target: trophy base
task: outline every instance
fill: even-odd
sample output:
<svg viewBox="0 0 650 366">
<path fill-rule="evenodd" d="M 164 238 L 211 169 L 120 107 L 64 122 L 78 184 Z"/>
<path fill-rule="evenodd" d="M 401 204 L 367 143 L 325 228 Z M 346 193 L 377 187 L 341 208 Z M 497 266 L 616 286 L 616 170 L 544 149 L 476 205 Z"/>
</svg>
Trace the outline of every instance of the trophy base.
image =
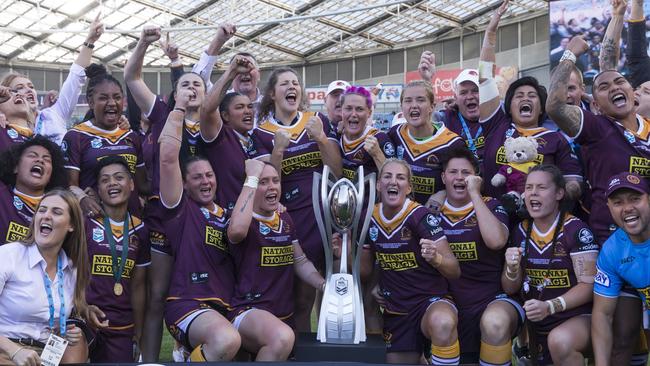
<svg viewBox="0 0 650 366">
<path fill-rule="evenodd" d="M 386 347 L 382 335 L 378 334 L 368 334 L 365 342 L 358 344 L 341 344 L 321 343 L 316 338 L 316 333 L 298 333 L 294 349 L 295 361 L 300 362 L 353 362 L 376 363 L 384 363 Z"/>
</svg>

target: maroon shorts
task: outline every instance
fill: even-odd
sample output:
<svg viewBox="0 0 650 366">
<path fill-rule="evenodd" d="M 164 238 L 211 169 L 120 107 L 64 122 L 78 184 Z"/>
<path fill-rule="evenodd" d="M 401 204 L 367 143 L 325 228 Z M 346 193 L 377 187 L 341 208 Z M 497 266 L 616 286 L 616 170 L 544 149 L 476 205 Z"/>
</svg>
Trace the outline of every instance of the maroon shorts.
<svg viewBox="0 0 650 366">
<path fill-rule="evenodd" d="M 383 334 L 387 349 L 386 353 L 397 352 L 416 352 L 421 353 L 430 349 L 430 342 L 421 331 L 421 322 L 429 306 L 435 302 L 443 301 L 455 308 L 455 304 L 448 297 L 432 297 L 421 301 L 418 305 L 414 306 L 408 314 L 395 314 L 384 311 L 383 315 L 384 325 Z"/>
<path fill-rule="evenodd" d="M 316 268 L 320 271 L 324 270 L 325 259 L 324 258 L 324 249 L 319 229 L 316 221 L 314 209 L 311 205 L 307 207 L 294 210 L 288 212 L 293 220 L 296 228 L 296 234 L 301 247 L 309 260 L 313 263 Z"/>
<path fill-rule="evenodd" d="M 100 329 L 93 332 L 94 338 L 94 342 L 89 348 L 89 357 L 91 363 L 131 363 L 135 362 L 134 357 L 134 326 L 129 327 L 112 329 Z"/>
<path fill-rule="evenodd" d="M 152 251 L 168 255 L 172 255 L 172 251 L 170 243 L 165 233 L 165 226 L 162 218 L 165 210 L 159 198 L 151 198 L 147 203 L 144 210 L 145 213 L 143 221 L 149 231 L 149 237 Z"/>
<path fill-rule="evenodd" d="M 188 333 L 195 316 L 199 313 L 207 311 L 216 311 L 226 318 L 228 314 L 228 309 L 220 304 L 214 302 L 200 301 L 192 299 L 178 299 L 176 300 L 168 300 L 165 305 L 164 315 L 164 319 L 168 329 L 173 338 L 190 350 L 194 348 L 195 345 L 190 344 Z"/>
</svg>

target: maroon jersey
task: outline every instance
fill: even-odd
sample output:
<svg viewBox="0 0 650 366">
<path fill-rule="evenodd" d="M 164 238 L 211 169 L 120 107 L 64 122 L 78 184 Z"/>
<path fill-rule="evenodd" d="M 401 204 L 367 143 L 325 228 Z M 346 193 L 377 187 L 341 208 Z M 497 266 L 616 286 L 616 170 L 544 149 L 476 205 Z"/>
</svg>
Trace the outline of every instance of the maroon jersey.
<svg viewBox="0 0 650 366">
<path fill-rule="evenodd" d="M 133 310 L 131 300 L 131 280 L 135 267 L 144 267 L 150 265 L 150 250 L 147 231 L 141 220 L 137 217 L 130 215 L 129 219 L 128 242 L 128 251 L 126 263 L 123 270 L 120 282 L 123 286 L 123 293 L 118 297 L 114 292 L 113 261 L 108 238 L 109 233 L 104 228 L 103 219 L 86 219 L 85 228 L 91 274 L 90 283 L 86 291 L 87 304 L 96 305 L 106 314 L 110 327 L 121 327 L 133 324 Z M 121 259 L 124 223 L 110 220 L 111 228 L 118 258 Z"/>
<path fill-rule="evenodd" d="M 473 122 L 466 119 L 457 111 L 452 109 L 446 109 L 440 112 L 442 121 L 448 129 L 460 136 L 465 142 L 470 151 L 474 152 L 480 162 L 482 162 L 484 155 L 485 140 L 487 135 L 488 130 L 483 124 L 476 121 Z M 465 127 L 463 124 L 464 121 Z"/>
<path fill-rule="evenodd" d="M 25 238 L 29 230 L 29 226 L 35 213 L 35 209 L 40 201 L 41 197 L 37 197 L 29 196 L 7 186 L 0 181 L 0 236 L 0 245 L 5 243 L 19 241 Z"/>
<path fill-rule="evenodd" d="M 514 233 L 512 239 L 514 245 L 524 248 L 524 257 L 522 264 L 525 271 L 524 285 L 522 286 L 525 299 L 536 299 L 544 301 L 561 296 L 578 284 L 575 274 L 571 256 L 591 252 L 598 252 L 598 245 L 594 236 L 588 226 L 580 220 L 570 215 L 565 215 L 565 219 L 554 245 L 551 244 L 558 219 L 546 233 L 542 233 L 533 225 L 529 241 L 526 244 L 526 234 L 530 223 L 529 219 L 520 223 Z M 576 315 L 591 313 L 591 302 L 573 309 L 551 315 L 536 324 L 544 331 L 549 331 L 556 325 Z"/>
<path fill-rule="evenodd" d="M 151 110 L 147 116 L 151 124 L 150 130 L 145 136 L 143 146 L 144 162 L 147 168 L 148 176 L 152 183 L 151 188 L 153 194 L 157 195 L 159 191 L 160 172 L 159 169 L 159 147 L 158 140 L 162 132 L 165 123 L 170 112 L 170 107 L 157 96 Z M 201 142 L 199 122 L 185 120 L 183 132 L 183 141 L 180 154 L 183 157 L 193 156 L 201 153 Z"/>
<path fill-rule="evenodd" d="M 132 130 L 123 130 L 118 127 L 112 131 L 107 131 L 94 126 L 89 120 L 75 126 L 65 134 L 62 144 L 62 149 L 64 153 L 66 168 L 79 171 L 79 187 L 83 189 L 89 187 L 96 188 L 96 168 L 98 161 L 107 156 L 118 155 L 125 159 L 132 174 L 136 173 L 136 168 L 143 166 L 140 136 Z"/>
<path fill-rule="evenodd" d="M 493 250 L 487 247 L 483 239 L 479 228 L 475 210 L 471 202 L 463 207 L 455 208 L 446 201 L 441 210 L 441 225 L 450 247 L 459 262 L 461 270 L 461 278 L 454 280 L 449 280 L 449 289 L 459 310 L 461 311 L 479 304 L 485 305 L 503 292 L 501 285 L 501 275 L 503 267 L 505 247 L 501 250 Z M 484 196 L 484 202 L 501 223 L 508 228 L 508 216 L 498 200 Z"/>
<path fill-rule="evenodd" d="M 254 213 L 246 238 L 240 243 L 230 245 L 234 260 L 237 275 L 235 289 L 231 304 L 235 311 L 235 315 L 244 310 L 253 307 L 265 310 L 282 319 L 290 317 L 293 313 L 294 301 L 293 294 L 294 270 L 294 254 L 293 245 L 298 242 L 293 222 L 287 212 L 279 214 L 277 212 L 271 217 L 263 217 Z"/>
<path fill-rule="evenodd" d="M 29 139 L 33 136 L 33 131 L 28 128 L 12 124 L 8 124 L 6 128 L 0 128 L 0 152 L 7 150 L 12 146 L 23 142 Z"/>
<path fill-rule="evenodd" d="M 413 174 L 411 180 L 414 196 L 416 201 L 421 204 L 425 204 L 432 194 L 444 188 L 441 178 L 442 168 L 441 162 L 445 160 L 447 152 L 451 149 L 466 146 L 461 137 L 451 131 L 441 124 L 436 124 L 436 129 L 431 137 L 422 140 L 418 140 L 413 137 L 408 130 L 408 124 L 400 124 L 392 127 L 389 131 L 388 134 L 395 146 L 396 154 L 397 158 L 406 161 L 410 166 Z"/>
<path fill-rule="evenodd" d="M 538 164 L 554 164 L 560 169 L 565 177 L 582 178 L 582 173 L 579 161 L 566 140 L 561 133 L 541 127 L 529 129 L 518 128 L 512 123 L 512 119 L 506 115 L 505 111 L 500 107 L 495 112 L 483 125 L 492 125 L 496 127 L 493 134 L 486 141 L 482 171 L 482 176 L 489 180 L 497 173 L 501 166 L 507 164 L 504 143 L 507 137 L 531 136 L 535 138 L 538 144 L 538 154 L 534 161 Z M 499 197 L 507 192 L 505 186 L 495 187 L 487 183 L 484 187 L 484 193 L 488 196 Z"/>
<path fill-rule="evenodd" d="M 314 172 L 322 172 L 323 165 L 321 153 L 316 142 L 310 139 L 305 128 L 310 117 L 317 115 L 322 121 L 324 132 L 328 139 L 338 143 L 335 133 L 332 129 L 328 119 L 320 113 L 308 112 L 299 112 L 290 126 L 284 126 L 271 116 L 259 124 L 253 131 L 254 150 L 249 151 L 252 157 L 259 158 L 270 155 L 273 149 L 273 142 L 276 130 L 284 129 L 291 134 L 290 142 L 284 153 L 281 165 L 282 187 L 283 196 L 282 201 L 289 211 L 312 206 L 312 199 L 311 195 L 313 175 Z"/>
<path fill-rule="evenodd" d="M 225 210 L 215 204 L 215 212 L 200 206 L 184 194 L 177 206 L 166 211 L 166 235 L 171 245 L 172 253 L 174 257 L 174 268 L 168 293 L 168 300 L 183 299 L 193 299 L 203 301 L 213 301 L 227 307 L 233 291 L 234 277 L 233 263 L 229 252 L 225 233 L 228 216 Z"/>
<path fill-rule="evenodd" d="M 216 194 L 216 201 L 220 206 L 225 207 L 230 210 L 233 209 L 242 188 L 242 185 L 246 177 L 245 170 L 245 162 L 249 157 L 248 151 L 253 148 L 252 138 L 248 135 L 242 135 L 230 127 L 224 124 L 215 139 L 210 142 L 204 141 L 203 151 L 212 166 L 216 176 L 218 188 Z"/>
<path fill-rule="evenodd" d="M 582 146 L 582 151 L 589 152 L 583 154 L 586 176 L 592 190 L 591 199 L 591 213 L 589 217 L 589 224 L 594 230 L 600 242 L 604 242 L 616 228 L 607 206 L 606 192 L 610 177 L 623 172 L 631 172 L 636 173 L 646 178 L 650 178 L 650 120 L 637 116 L 639 127 L 636 131 L 627 130 L 619 122 L 602 115 L 597 116 L 588 111 L 582 111 L 583 116 L 580 130 L 574 139 Z"/>
<path fill-rule="evenodd" d="M 441 297 L 447 294 L 448 288 L 446 279 L 421 256 L 420 239 L 429 239 L 436 242 L 445 238 L 442 227 L 439 226 L 440 219 L 432 214 L 425 208 L 417 203 L 407 199 L 399 213 L 389 220 L 383 216 L 381 202 L 375 206 L 369 229 L 370 246 L 375 255 L 380 271 L 379 285 L 383 294 L 387 301 L 386 311 L 397 314 L 408 314 L 410 310 L 423 301 L 432 297 Z"/>
<path fill-rule="evenodd" d="M 359 166 L 364 165 L 364 175 L 378 172 L 378 168 L 370 154 L 364 148 L 364 141 L 367 136 L 373 136 L 377 138 L 381 150 L 386 158 L 392 158 L 395 154 L 395 149 L 393 144 L 387 134 L 373 127 L 366 127 L 363 133 L 360 137 L 353 141 L 348 140 L 345 135 L 341 135 L 339 142 L 343 157 L 342 163 L 343 165 L 343 177 L 347 178 L 356 184 L 356 171 Z"/>
</svg>

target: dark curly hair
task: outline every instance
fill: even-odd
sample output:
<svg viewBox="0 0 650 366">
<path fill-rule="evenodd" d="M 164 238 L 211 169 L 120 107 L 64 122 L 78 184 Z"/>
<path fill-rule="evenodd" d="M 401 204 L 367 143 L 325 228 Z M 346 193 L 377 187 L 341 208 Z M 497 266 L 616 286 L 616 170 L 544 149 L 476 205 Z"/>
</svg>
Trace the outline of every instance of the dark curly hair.
<svg viewBox="0 0 650 366">
<path fill-rule="evenodd" d="M 48 191 L 54 188 L 60 188 L 67 189 L 69 185 L 67 172 L 64 166 L 64 158 L 60 148 L 57 144 L 45 137 L 40 135 L 35 135 L 34 137 L 22 143 L 14 145 L 0 154 L 0 180 L 6 185 L 10 187 L 14 187 L 16 183 L 16 175 L 15 171 L 23 154 L 27 148 L 34 146 L 40 146 L 46 149 L 50 153 L 52 164 L 50 179 L 44 190 Z"/>
<path fill-rule="evenodd" d="M 504 103 L 505 112 L 508 116 L 508 117 L 512 118 L 510 110 L 511 105 L 516 89 L 522 86 L 531 86 L 536 90 L 540 100 L 541 114 L 538 119 L 538 124 L 540 124 L 544 121 L 545 117 L 545 107 L 548 94 L 546 88 L 538 82 L 536 78 L 529 76 L 525 76 L 514 81 L 508 88 L 505 96 Z"/>
</svg>

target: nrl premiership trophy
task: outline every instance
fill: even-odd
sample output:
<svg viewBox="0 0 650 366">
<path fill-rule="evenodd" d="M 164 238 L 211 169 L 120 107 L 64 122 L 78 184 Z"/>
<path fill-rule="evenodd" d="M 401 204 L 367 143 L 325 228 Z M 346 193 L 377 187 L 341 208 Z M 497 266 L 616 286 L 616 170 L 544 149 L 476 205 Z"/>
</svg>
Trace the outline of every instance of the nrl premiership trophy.
<svg viewBox="0 0 650 366">
<path fill-rule="evenodd" d="M 328 166 L 324 166 L 322 174 L 314 173 L 312 196 L 316 218 L 325 252 L 326 282 L 319 316 L 317 339 L 324 343 L 347 344 L 357 344 L 366 340 L 364 312 L 360 284 L 360 249 L 364 242 L 372 214 L 375 198 L 375 172 L 365 177 L 362 165 L 356 171 L 357 185 L 345 177 L 337 181 Z M 342 243 L 339 273 L 333 273 L 333 255 L 331 244 L 333 229 L 342 235 Z M 360 232 L 359 227 L 363 207 L 367 207 Z M 348 262 L 352 263 L 352 274 L 348 273 Z M 368 202 L 363 202 L 368 189 Z"/>
</svg>

